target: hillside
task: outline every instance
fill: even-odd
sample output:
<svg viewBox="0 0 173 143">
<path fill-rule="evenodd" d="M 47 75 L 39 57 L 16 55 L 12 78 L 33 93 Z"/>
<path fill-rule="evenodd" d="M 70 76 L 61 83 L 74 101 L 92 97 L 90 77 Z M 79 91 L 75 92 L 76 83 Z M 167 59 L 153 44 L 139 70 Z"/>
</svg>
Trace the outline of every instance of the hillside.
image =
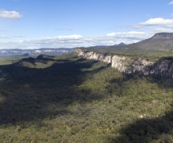
<svg viewBox="0 0 173 143">
<path fill-rule="evenodd" d="M 86 48 L 89 50 L 98 52 L 103 53 L 112 54 L 124 54 L 128 55 L 141 54 L 153 54 L 166 53 L 166 54 L 171 52 L 172 54 L 173 50 L 173 33 L 157 33 L 152 37 L 148 39 L 135 43 L 127 45 L 119 46 L 121 47 L 114 46 L 110 46 L 106 48 L 92 48 L 94 47 Z"/>
<path fill-rule="evenodd" d="M 41 55 L 35 58 L 24 58 L 13 64 L 0 66 L 0 138 L 0 142 L 7 142 L 14 143 L 18 142 L 27 143 L 60 143 L 58 142 L 73 143 L 137 143 L 156 142 L 154 143 L 166 142 L 170 143 L 173 141 L 172 108 L 173 99 L 172 98 L 173 91 L 172 78 L 168 78 L 159 76 L 144 76 L 136 74 L 126 74 L 119 72 L 108 64 L 92 60 L 87 60 L 71 54 L 57 57 L 51 56 Z"/>
<path fill-rule="evenodd" d="M 127 51 L 131 50 L 135 52 L 135 51 L 141 53 L 143 52 L 147 54 L 148 53 L 152 53 L 157 52 L 155 53 L 164 52 L 172 52 L 173 48 L 173 33 L 158 33 L 156 34 L 152 37 L 150 38 L 137 43 L 129 45 L 129 47 L 123 47 L 128 49 L 127 50 Z"/>
</svg>

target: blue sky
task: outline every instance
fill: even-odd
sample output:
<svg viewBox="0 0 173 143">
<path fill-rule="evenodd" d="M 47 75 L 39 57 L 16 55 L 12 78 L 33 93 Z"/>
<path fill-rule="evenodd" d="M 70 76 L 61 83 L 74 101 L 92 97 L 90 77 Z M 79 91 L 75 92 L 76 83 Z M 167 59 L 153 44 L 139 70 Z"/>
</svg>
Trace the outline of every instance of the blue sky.
<svg viewBox="0 0 173 143">
<path fill-rule="evenodd" d="M 74 47 L 84 47 L 98 45 L 113 45 L 122 42 L 127 43 L 134 43 L 150 37 L 154 34 L 160 32 L 173 32 L 173 1 L 169 0 L 97 0 L 0 0 L 0 49 L 15 48 L 27 49 L 34 48 L 56 48 L 65 47 L 69 48 Z"/>
</svg>

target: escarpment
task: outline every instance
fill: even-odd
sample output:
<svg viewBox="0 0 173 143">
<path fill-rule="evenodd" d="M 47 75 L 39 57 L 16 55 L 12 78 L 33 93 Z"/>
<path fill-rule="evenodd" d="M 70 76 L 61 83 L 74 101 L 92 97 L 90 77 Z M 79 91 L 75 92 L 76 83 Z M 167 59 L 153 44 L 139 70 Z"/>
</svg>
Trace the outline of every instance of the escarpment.
<svg viewBox="0 0 173 143">
<path fill-rule="evenodd" d="M 109 63 L 113 62 L 112 61 L 112 56 L 108 55 L 109 56 L 105 56 L 101 54 L 96 53 L 92 51 L 88 52 L 89 51 L 84 51 L 81 49 L 75 49 L 74 52 L 76 54 L 79 56 L 81 56 L 87 59 L 91 59 L 104 62 Z"/>
<path fill-rule="evenodd" d="M 92 51 L 88 51 L 81 49 L 75 49 L 74 52 L 76 55 L 81 56 L 87 59 L 91 59 L 104 62 L 110 64 L 111 66 L 111 67 L 115 68 L 119 71 L 124 73 L 129 74 L 137 73 L 145 75 L 157 75 L 164 76 L 173 77 L 173 58 L 163 58 L 158 61 L 154 62 L 144 59 L 140 58 L 136 59 L 131 58 L 127 56 L 113 55 L 105 55 L 97 53 Z"/>
</svg>

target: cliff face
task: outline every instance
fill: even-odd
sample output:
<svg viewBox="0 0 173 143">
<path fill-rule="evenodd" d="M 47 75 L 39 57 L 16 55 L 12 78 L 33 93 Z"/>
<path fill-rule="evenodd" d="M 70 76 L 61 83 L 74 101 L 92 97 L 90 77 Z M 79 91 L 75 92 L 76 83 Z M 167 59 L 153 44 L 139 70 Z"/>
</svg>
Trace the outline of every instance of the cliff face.
<svg viewBox="0 0 173 143">
<path fill-rule="evenodd" d="M 165 76 L 173 78 L 173 61 L 171 60 L 165 59 L 163 59 L 155 63 L 154 64 L 150 71 L 150 74 L 154 74 L 158 75 Z"/>
<path fill-rule="evenodd" d="M 153 74 L 156 75 L 166 76 L 173 77 L 173 63 L 171 59 L 163 59 L 156 62 L 155 63 L 147 60 L 145 59 L 140 59 L 142 58 L 136 59 L 136 60 L 126 56 L 122 56 L 114 55 L 113 56 L 109 55 L 104 55 L 96 53 L 92 51 L 85 51 L 81 49 L 78 49 L 74 50 L 74 53 L 87 59 L 93 59 L 99 61 L 105 62 L 106 63 L 111 64 L 111 67 L 115 68 L 119 71 L 127 74 L 138 73 L 145 75 Z"/>
<path fill-rule="evenodd" d="M 86 52 L 80 49 L 75 49 L 74 52 L 75 53 L 79 56 L 82 56 L 87 59 L 93 59 L 99 61 L 106 62 L 107 63 L 111 63 L 112 59 L 112 56 L 108 55 L 110 56 L 105 56 L 101 54 L 96 53 L 91 51 L 90 52 Z"/>
<path fill-rule="evenodd" d="M 151 39 L 163 40 L 162 39 L 164 40 L 171 39 L 172 41 L 173 37 L 173 33 L 158 33 L 154 35 Z"/>
</svg>

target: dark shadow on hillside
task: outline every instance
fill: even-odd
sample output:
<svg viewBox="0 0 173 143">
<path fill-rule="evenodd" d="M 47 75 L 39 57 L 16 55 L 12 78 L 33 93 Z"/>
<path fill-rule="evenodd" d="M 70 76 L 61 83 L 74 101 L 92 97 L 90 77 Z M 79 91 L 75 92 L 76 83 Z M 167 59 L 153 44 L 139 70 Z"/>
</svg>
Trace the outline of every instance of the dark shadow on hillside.
<svg viewBox="0 0 173 143">
<path fill-rule="evenodd" d="M 116 136 L 118 133 L 118 137 L 115 137 L 111 139 L 110 138 L 108 143 L 152 143 L 150 142 L 157 143 L 172 143 L 173 141 L 173 111 L 169 112 L 165 111 L 165 115 L 157 118 L 151 119 L 147 117 L 142 118 L 135 121 L 131 124 L 123 126 L 122 127 L 117 134 L 117 130 L 115 134 Z M 157 83 L 160 88 L 167 89 L 171 89 L 173 84 L 173 82 L 172 84 L 173 79 L 162 77 L 156 78 L 156 76 L 145 77 L 141 75 L 126 75 L 122 78 L 113 79 L 109 82 L 112 83 L 107 88 L 110 94 L 110 95 L 115 93 L 112 92 L 115 90 L 120 90 L 115 92 L 120 94 L 116 95 L 119 96 L 129 96 L 125 94 L 126 89 L 128 91 L 130 87 L 129 85 L 129 88 L 126 84 L 126 88 L 125 90 L 123 84 L 129 80 L 131 80 L 134 82 L 140 80 L 140 78 L 145 78 L 151 82 L 156 83 Z M 156 142 L 153 141 L 155 140 Z"/>
<path fill-rule="evenodd" d="M 107 87 L 110 93 L 110 95 L 115 88 L 120 89 L 122 92 L 124 87 L 122 86 L 124 82 L 131 81 L 137 81 L 141 79 L 139 78 L 146 78 L 146 80 L 152 83 L 156 83 L 160 88 L 165 89 L 173 88 L 173 57 L 162 57 L 164 58 L 160 58 L 154 65 L 148 66 L 144 69 L 147 71 L 149 71 L 149 75 L 144 75 L 144 73 L 138 72 L 137 72 L 130 74 L 123 73 L 123 77 L 119 78 L 111 79 L 110 82 L 109 86 Z M 131 70 L 133 71 L 132 68 Z M 154 71 L 154 75 L 153 73 Z M 121 96 L 121 92 L 120 93 Z M 126 87 L 127 89 L 127 86 Z"/>
<path fill-rule="evenodd" d="M 94 71 L 82 71 L 83 68 L 87 69 L 93 66 L 97 61 L 87 61 L 83 59 L 79 59 L 77 60 L 67 61 L 59 60 L 51 66 L 43 69 L 29 68 L 17 64 L 6 66 L 0 66 L 0 124 L 9 124 L 7 123 L 15 124 L 16 122 L 29 121 L 45 118 L 52 118 L 57 115 L 68 114 L 73 114 L 72 112 L 68 111 L 66 107 L 71 104 L 75 102 L 82 104 L 86 102 L 90 102 L 93 100 L 99 100 L 103 98 L 103 96 L 99 94 L 95 93 L 94 94 L 88 89 L 79 89 L 78 86 L 93 72 L 98 72 L 104 68 L 98 69 Z M 32 63 L 35 63 L 34 59 L 28 58 L 27 60 Z"/>
<path fill-rule="evenodd" d="M 154 70 L 155 72 L 155 74 L 152 74 L 147 77 L 150 77 L 150 81 L 153 82 L 157 83 L 160 88 L 165 88 L 163 89 L 169 88 L 173 88 L 173 84 L 172 80 L 173 82 L 172 76 L 173 78 L 173 57 L 165 57 L 161 58 L 152 66 L 147 67 L 151 70 Z"/>
<path fill-rule="evenodd" d="M 163 116 L 152 119 L 148 117 L 145 117 L 138 119 L 131 124 L 123 126 L 122 127 L 117 134 L 117 131 L 115 137 L 118 133 L 118 136 L 111 139 L 109 137 L 109 142 L 107 143 L 152 143 L 150 142 L 157 143 L 172 143 L 173 141 L 173 111 L 169 112 L 165 110 L 165 115 Z M 107 88 L 110 94 L 110 95 L 114 93 L 112 92 L 116 89 L 120 91 L 115 93 L 120 93 L 116 96 L 129 96 L 125 94 L 124 95 L 124 91 L 129 90 L 127 84 L 125 89 L 124 88 L 123 84 L 130 80 L 134 82 L 134 83 L 139 80 L 139 82 L 141 78 L 145 78 L 148 81 L 152 83 L 157 83 L 158 87 L 164 89 L 168 89 L 168 90 L 173 88 L 173 79 L 167 76 L 161 76 L 155 75 L 145 76 L 138 74 L 123 74 L 125 75 L 121 78 L 113 79 L 109 82 L 111 83 Z M 172 106 L 172 104 L 169 105 Z"/>
<path fill-rule="evenodd" d="M 157 143 L 172 143 L 173 141 L 173 137 L 172 139 L 173 133 L 173 111 L 171 112 L 166 112 L 164 116 L 152 119 L 145 118 L 141 119 L 139 119 L 133 123 L 122 128 L 119 132 L 119 136 L 110 140 L 108 143 L 150 143 L 155 141 Z"/>
<path fill-rule="evenodd" d="M 44 55 L 40 55 L 38 56 L 37 57 L 37 58 L 30 57 L 28 58 L 24 58 L 20 60 L 17 64 L 22 65 L 23 65 L 23 62 L 27 62 L 33 65 L 35 65 L 37 61 L 38 62 L 46 64 L 48 62 L 52 61 L 56 61 L 53 56 Z M 63 62 L 67 62 L 69 60 L 60 60 Z"/>
</svg>

